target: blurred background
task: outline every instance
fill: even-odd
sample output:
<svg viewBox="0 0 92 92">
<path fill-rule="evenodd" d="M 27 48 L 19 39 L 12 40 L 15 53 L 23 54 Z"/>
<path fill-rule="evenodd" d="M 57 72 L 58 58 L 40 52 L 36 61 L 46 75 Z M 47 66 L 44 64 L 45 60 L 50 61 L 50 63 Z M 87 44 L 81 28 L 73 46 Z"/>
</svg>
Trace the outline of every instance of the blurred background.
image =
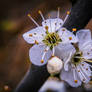
<svg viewBox="0 0 92 92">
<path fill-rule="evenodd" d="M 63 20 L 66 14 L 66 11 L 71 9 L 72 6 L 70 0 L 0 0 L 0 92 L 13 92 L 13 91 L 16 87 L 22 78 L 23 78 L 27 71 L 31 63 L 30 64 L 28 52 L 30 47 L 31 47 L 30 45 L 26 43 L 22 37 L 22 34 L 27 31 L 31 29 L 36 27 L 36 26 L 27 16 L 28 13 L 30 13 L 35 20 L 41 25 L 41 20 L 42 22 L 40 15 L 38 14 L 38 10 L 41 10 L 46 19 L 47 17 L 48 16 L 46 15 L 51 14 L 52 17 L 56 17 L 57 9 L 57 7 L 61 7 L 60 12 L 61 13 L 60 16 Z M 76 88 L 77 91 L 79 92 L 91 90 L 91 92 L 92 92 L 92 82 L 90 82 L 90 83 L 84 86 L 83 85 L 83 89 L 81 88 Z M 92 30 L 92 20 L 90 20 L 90 21 L 86 27 Z M 66 86 L 68 87 L 67 92 L 71 92 L 75 90 L 76 89 Z M 50 92 L 49 90 L 48 92 Z M 62 90 L 61 92 L 63 92 Z"/>
</svg>

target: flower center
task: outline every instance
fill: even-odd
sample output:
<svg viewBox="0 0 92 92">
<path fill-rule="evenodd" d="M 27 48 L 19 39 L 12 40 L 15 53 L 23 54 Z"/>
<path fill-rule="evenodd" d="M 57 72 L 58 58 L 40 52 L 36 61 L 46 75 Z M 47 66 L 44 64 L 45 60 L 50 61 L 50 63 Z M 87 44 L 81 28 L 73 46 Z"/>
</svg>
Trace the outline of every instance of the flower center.
<svg viewBox="0 0 92 92">
<path fill-rule="evenodd" d="M 80 52 L 78 53 L 77 51 L 72 58 L 72 62 L 75 66 L 79 64 L 82 60 L 81 61 L 82 57 L 81 59 L 82 56 L 82 53 Z"/>
<path fill-rule="evenodd" d="M 52 50 L 54 46 L 58 45 L 60 41 L 61 42 L 62 41 L 57 33 L 53 32 L 51 33 L 47 32 L 45 37 L 43 41 L 45 45 L 49 46 L 51 50 Z"/>
</svg>

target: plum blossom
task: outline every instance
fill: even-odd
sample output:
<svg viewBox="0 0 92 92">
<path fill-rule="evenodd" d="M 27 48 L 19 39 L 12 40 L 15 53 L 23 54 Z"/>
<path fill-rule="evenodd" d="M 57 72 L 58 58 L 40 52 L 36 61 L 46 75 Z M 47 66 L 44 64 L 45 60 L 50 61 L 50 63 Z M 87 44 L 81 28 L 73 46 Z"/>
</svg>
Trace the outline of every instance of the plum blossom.
<svg viewBox="0 0 92 92">
<path fill-rule="evenodd" d="M 70 53 L 66 53 L 68 52 L 66 51 L 61 54 L 61 57 L 62 55 L 64 62 L 65 60 L 64 65 L 64 67 L 61 72 L 60 76 L 62 80 L 64 80 L 70 85 L 73 87 L 77 87 L 81 85 L 83 83 L 88 83 L 90 81 L 92 74 L 92 72 L 90 68 L 92 67 L 92 65 L 88 63 L 88 62 L 92 63 L 92 41 L 91 34 L 90 30 L 84 29 L 83 30 L 79 30 L 76 35 L 76 36 L 78 39 L 78 44 L 74 44 L 73 50 L 72 48 L 70 51 L 71 52 L 67 51 Z"/>
<path fill-rule="evenodd" d="M 64 22 L 68 16 L 68 14 L 66 17 L 64 21 L 63 20 L 59 18 L 59 12 L 58 10 L 57 17 L 58 18 L 51 19 L 53 18 L 46 19 L 44 18 L 42 13 L 41 12 L 40 10 L 39 12 L 43 20 L 42 22 L 42 26 L 38 26 L 40 25 L 32 18 L 30 14 L 28 14 L 29 18 L 37 25 L 37 27 L 23 34 L 23 37 L 26 42 L 30 44 L 33 44 L 33 47 L 29 50 L 29 54 L 30 60 L 33 64 L 40 66 L 46 64 L 47 62 L 51 57 L 56 55 L 57 57 L 59 56 L 57 55 L 56 54 L 56 50 L 60 48 L 61 46 L 62 48 L 62 45 L 66 44 L 67 46 L 67 47 L 71 45 L 71 43 L 76 43 L 78 40 L 74 34 L 66 29 L 67 28 L 62 27 L 64 23 Z M 68 13 L 69 15 L 69 12 Z"/>
</svg>

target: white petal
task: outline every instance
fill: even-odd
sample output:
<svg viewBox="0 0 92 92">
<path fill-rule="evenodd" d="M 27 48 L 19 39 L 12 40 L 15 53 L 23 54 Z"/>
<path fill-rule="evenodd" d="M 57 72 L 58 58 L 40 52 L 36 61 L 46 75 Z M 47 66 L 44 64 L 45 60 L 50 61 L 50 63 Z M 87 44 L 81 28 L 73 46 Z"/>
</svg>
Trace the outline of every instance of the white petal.
<svg viewBox="0 0 92 92">
<path fill-rule="evenodd" d="M 88 41 L 87 43 L 86 41 L 82 47 L 80 45 L 80 50 L 82 51 L 83 55 L 84 58 L 87 59 L 92 59 L 92 41 Z"/>
<path fill-rule="evenodd" d="M 57 89 L 57 92 L 61 92 L 62 89 L 62 92 L 66 92 L 64 83 L 62 82 L 60 82 L 56 80 L 47 80 L 44 84 L 39 91 L 40 92 L 47 92 L 48 89 L 52 89 L 51 90 L 56 92 Z"/>
<path fill-rule="evenodd" d="M 76 51 L 74 47 L 70 44 L 61 44 L 63 43 L 59 44 L 55 49 L 57 49 L 55 51 L 55 55 L 59 57 L 60 59 L 64 61 L 64 67 L 67 72 L 68 68 L 68 65 L 71 59 L 71 57 Z"/>
<path fill-rule="evenodd" d="M 44 58 L 44 63 L 41 63 L 42 56 L 46 47 L 44 46 L 38 45 L 34 45 L 29 51 L 30 61 L 34 64 L 40 66 L 46 64 L 48 60 L 51 56 L 51 52 L 52 53 L 49 49 L 47 52 Z"/>
<path fill-rule="evenodd" d="M 44 36 L 42 35 L 45 35 L 45 31 L 44 31 L 43 27 L 38 27 L 36 28 L 31 30 L 23 34 L 23 38 L 26 39 L 24 40 L 30 44 L 34 44 L 35 42 L 35 40 L 39 43 L 42 41 Z"/>
<path fill-rule="evenodd" d="M 86 42 L 91 40 L 91 34 L 90 30 L 86 29 L 81 29 L 83 30 L 79 30 L 76 34 L 76 35 L 79 40 L 79 44 L 82 48 L 82 45 Z"/>
<path fill-rule="evenodd" d="M 74 45 L 68 44 L 70 43 L 64 44 L 60 43 L 59 45 L 55 47 L 55 55 L 62 59 L 64 59 L 65 62 L 69 56 L 72 50 L 73 55 L 76 51 L 74 47 L 72 46 Z"/>
<path fill-rule="evenodd" d="M 62 71 L 60 76 L 62 80 L 66 81 L 67 83 L 73 87 L 77 87 L 81 85 L 81 82 L 77 74 L 77 72 L 75 73 L 76 79 L 78 82 L 76 84 L 74 80 L 74 76 L 72 68 L 72 66 L 69 71 L 65 71 L 65 70 Z"/>
<path fill-rule="evenodd" d="M 58 33 L 61 38 L 63 43 L 77 43 L 78 41 L 77 37 L 71 32 L 69 31 L 65 28 L 60 28 L 58 32 Z"/>
<path fill-rule="evenodd" d="M 83 69 L 83 66 L 81 64 L 77 66 L 77 70 L 78 69 L 81 71 L 79 72 L 78 73 L 78 74 L 82 82 L 83 81 L 84 83 L 88 83 L 90 80 L 90 76 L 87 75 L 87 70 L 86 72 L 84 67 Z M 84 64 L 84 66 L 85 66 L 85 65 Z"/>
<path fill-rule="evenodd" d="M 90 77 L 92 72 L 90 68 L 90 65 L 89 64 L 85 62 L 80 62 L 85 65 L 81 67 L 85 68 L 84 69 L 84 71 L 88 77 Z"/>
<path fill-rule="evenodd" d="M 42 25 L 46 31 L 45 26 L 48 26 L 48 31 L 50 32 L 54 32 L 58 30 L 63 24 L 63 20 L 58 18 L 54 18 L 56 19 L 48 19 L 42 22 Z"/>
</svg>

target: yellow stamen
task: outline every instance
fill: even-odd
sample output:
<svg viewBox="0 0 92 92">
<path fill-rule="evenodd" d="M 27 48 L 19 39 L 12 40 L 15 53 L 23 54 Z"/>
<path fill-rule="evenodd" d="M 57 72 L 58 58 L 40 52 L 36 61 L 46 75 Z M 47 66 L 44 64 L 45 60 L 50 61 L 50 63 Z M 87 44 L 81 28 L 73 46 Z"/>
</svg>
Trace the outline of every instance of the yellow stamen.
<svg viewBox="0 0 92 92">
<path fill-rule="evenodd" d="M 72 28 L 72 32 L 73 30 L 74 32 L 78 30 L 76 28 Z"/>
<path fill-rule="evenodd" d="M 84 59 L 86 61 L 92 63 L 92 60 Z"/>
<path fill-rule="evenodd" d="M 69 37 L 69 40 L 72 40 L 72 37 Z"/>
<path fill-rule="evenodd" d="M 49 27 L 47 26 L 45 26 L 45 28 L 47 31 Z"/>
<path fill-rule="evenodd" d="M 31 37 L 34 35 L 30 34 L 28 35 Z"/>
<path fill-rule="evenodd" d="M 74 80 L 75 83 L 79 82 L 77 81 L 79 80 Z"/>
<path fill-rule="evenodd" d="M 44 60 L 41 60 L 41 63 L 44 63 Z"/>
<path fill-rule="evenodd" d="M 63 31 L 65 31 L 64 27 L 62 30 Z"/>
<path fill-rule="evenodd" d="M 88 70 L 88 68 L 85 69 Z"/>
<path fill-rule="evenodd" d="M 31 16 L 29 13 L 28 16 Z"/>
<path fill-rule="evenodd" d="M 70 11 L 67 11 L 67 15 L 71 14 L 70 13 Z"/>
<path fill-rule="evenodd" d="M 39 44 L 35 39 L 35 44 L 39 45 L 37 44 Z"/>
<path fill-rule="evenodd" d="M 38 13 L 41 14 L 41 11 L 39 9 Z"/>
<path fill-rule="evenodd" d="M 84 66 L 84 64 L 81 65 Z"/>
<path fill-rule="evenodd" d="M 80 72 L 80 70 L 77 71 Z"/>
</svg>

